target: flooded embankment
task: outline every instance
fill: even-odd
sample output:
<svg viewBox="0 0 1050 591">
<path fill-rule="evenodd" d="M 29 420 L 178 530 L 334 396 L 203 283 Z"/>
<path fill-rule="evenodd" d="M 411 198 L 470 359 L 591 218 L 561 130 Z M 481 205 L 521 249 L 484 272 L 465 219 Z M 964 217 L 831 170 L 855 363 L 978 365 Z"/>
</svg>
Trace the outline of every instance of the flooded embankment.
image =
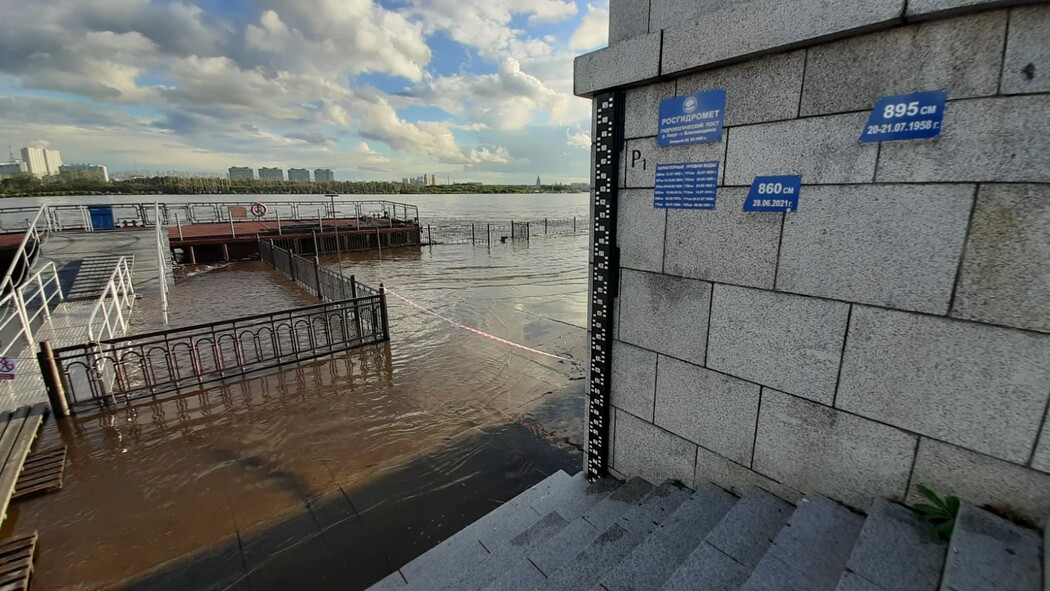
<svg viewBox="0 0 1050 591">
<path fill-rule="evenodd" d="M 363 588 L 551 472 L 579 470 L 582 460 L 586 293 L 586 236 L 534 239 L 530 246 L 506 244 L 487 248 L 441 246 L 325 257 L 321 262 L 374 285 L 381 281 L 397 294 L 458 323 L 577 362 L 537 355 L 456 327 L 397 298 L 389 297 L 392 341 L 387 345 L 357 350 L 160 399 L 48 423 L 40 446 L 68 445 L 65 486 L 60 492 L 13 504 L 5 530 L 39 530 L 41 538 L 34 589 L 161 588 Z M 180 280 L 171 295 L 170 325 L 183 326 L 316 303 L 313 298 L 260 263 L 238 263 Z M 145 332 L 162 328 L 158 299 L 147 297 L 137 303 L 133 331 Z"/>
</svg>

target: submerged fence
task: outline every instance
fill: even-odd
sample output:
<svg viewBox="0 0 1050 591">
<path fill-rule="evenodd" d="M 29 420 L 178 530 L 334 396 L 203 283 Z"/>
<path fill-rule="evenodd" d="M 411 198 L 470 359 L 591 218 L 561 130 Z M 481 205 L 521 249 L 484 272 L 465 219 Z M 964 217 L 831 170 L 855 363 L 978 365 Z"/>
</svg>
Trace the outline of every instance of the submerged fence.
<svg viewBox="0 0 1050 591">
<path fill-rule="evenodd" d="M 585 234 L 589 232 L 589 219 L 581 217 L 556 219 L 546 218 L 536 220 L 500 222 L 473 222 L 428 224 L 420 226 L 420 242 L 424 244 L 481 244 L 486 245 L 516 241 L 528 241 L 533 237 L 541 236 Z"/>
<path fill-rule="evenodd" d="M 93 402 L 99 404 L 114 403 L 162 394 L 318 357 L 389 340 L 389 325 L 385 293 L 318 266 L 307 259 L 261 242 L 265 260 L 326 302 L 289 310 L 125 337 L 120 337 L 52 350 L 49 344 L 43 343 L 39 359 L 51 400 L 66 408 L 55 410 L 60 416 Z"/>
</svg>

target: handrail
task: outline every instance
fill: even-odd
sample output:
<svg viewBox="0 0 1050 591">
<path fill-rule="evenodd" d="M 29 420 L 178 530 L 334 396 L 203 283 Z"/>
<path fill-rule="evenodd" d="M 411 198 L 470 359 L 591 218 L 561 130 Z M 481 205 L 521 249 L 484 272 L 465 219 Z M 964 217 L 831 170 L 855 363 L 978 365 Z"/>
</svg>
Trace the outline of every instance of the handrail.
<svg viewBox="0 0 1050 591">
<path fill-rule="evenodd" d="M 0 293 L 5 293 L 20 282 L 14 280 L 14 274 L 21 261 L 23 265 L 23 274 L 27 274 L 33 263 L 32 259 L 40 245 L 44 243 L 50 234 L 52 221 L 50 212 L 47 205 L 40 205 L 32 222 L 27 219 L 27 229 L 21 242 L 4 277 L 0 282 Z M 41 217 L 44 217 L 44 231 L 42 240 L 39 226 Z M 29 252 L 32 238 L 32 253 Z"/>
<path fill-rule="evenodd" d="M 7 308 L 9 313 L 0 318 L 0 336 L 16 318 L 19 322 L 19 327 L 15 334 L 10 336 L 0 352 L 0 356 L 7 356 L 21 336 L 29 348 L 34 348 L 36 344 L 33 334 L 32 323 L 43 315 L 45 322 L 50 320 L 53 303 L 56 298 L 61 302 L 64 298 L 56 266 L 50 261 L 19 287 L 0 299 L 0 310 Z M 35 288 L 34 293 L 27 293 Z"/>
<path fill-rule="evenodd" d="M 135 294 L 131 274 L 126 257 L 121 257 L 117 263 L 101 295 L 92 309 L 87 326 L 89 341 L 96 342 L 103 339 L 111 339 L 115 336 L 122 336 L 126 333 L 130 318 L 130 311 L 134 301 Z M 101 325 L 96 335 L 96 319 L 101 311 L 102 317 Z"/>
</svg>

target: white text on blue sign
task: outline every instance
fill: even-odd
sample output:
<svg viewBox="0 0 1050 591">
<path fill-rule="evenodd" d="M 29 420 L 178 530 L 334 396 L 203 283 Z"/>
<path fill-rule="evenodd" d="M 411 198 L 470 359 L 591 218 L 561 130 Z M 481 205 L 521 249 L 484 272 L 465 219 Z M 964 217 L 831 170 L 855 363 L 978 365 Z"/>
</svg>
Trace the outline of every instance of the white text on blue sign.
<svg viewBox="0 0 1050 591">
<path fill-rule="evenodd" d="M 933 138 L 941 133 L 942 124 L 947 95 L 947 90 L 940 90 L 885 97 L 878 100 L 860 137 L 860 142 L 871 142 Z"/>
<path fill-rule="evenodd" d="M 710 91 L 661 100 L 660 106 L 657 144 L 661 146 L 668 146 L 721 141 L 722 135 L 726 95 L 725 89 L 716 89 Z"/>
<path fill-rule="evenodd" d="M 797 211 L 801 184 L 801 176 L 760 176 L 755 178 L 743 207 L 743 211 L 754 212 L 792 212 Z"/>
<path fill-rule="evenodd" d="M 664 164 L 657 164 L 655 173 L 654 196 L 654 208 L 679 209 L 715 209 L 719 169 L 719 161 Z"/>
</svg>

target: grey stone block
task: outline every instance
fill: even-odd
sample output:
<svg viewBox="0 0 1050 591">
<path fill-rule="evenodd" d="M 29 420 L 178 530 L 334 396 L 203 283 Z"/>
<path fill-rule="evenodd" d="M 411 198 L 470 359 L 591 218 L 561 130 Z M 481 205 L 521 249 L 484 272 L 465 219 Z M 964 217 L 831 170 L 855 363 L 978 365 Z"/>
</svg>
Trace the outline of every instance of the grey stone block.
<svg viewBox="0 0 1050 591">
<path fill-rule="evenodd" d="M 1029 461 L 1050 391 L 1050 336 L 901 312 L 854 306 L 836 406 L 857 414 L 1018 463 Z"/>
<path fill-rule="evenodd" d="M 614 491 L 605 499 L 595 505 L 582 516 L 583 520 L 593 525 L 600 530 L 603 530 L 619 520 L 626 512 L 632 509 L 650 495 L 655 488 L 642 477 L 633 477 Z"/>
<path fill-rule="evenodd" d="M 799 212 L 786 216 L 776 282 L 777 290 L 937 314 L 947 313 L 964 244 L 975 191 L 971 185 L 871 185 L 865 186 L 803 187 Z"/>
<path fill-rule="evenodd" d="M 712 482 L 739 495 L 743 494 L 752 487 L 758 487 L 792 503 L 796 502 L 804 496 L 798 491 L 790 487 L 775 481 L 748 468 L 744 465 L 738 464 L 702 447 L 698 447 L 695 474 L 694 487 L 698 487 L 708 481 Z"/>
<path fill-rule="evenodd" d="M 494 548 L 487 548 L 492 552 L 477 562 L 456 581 L 441 588 L 447 591 L 453 591 L 461 589 L 479 589 L 501 576 L 505 572 L 515 568 L 523 559 L 523 553 L 552 537 L 568 525 L 568 521 L 556 512 L 552 512 L 504 544 Z M 421 588 L 428 585 L 414 585 L 414 588 Z"/>
<path fill-rule="evenodd" d="M 705 542 L 700 545 L 677 569 L 661 588 L 664 591 L 696 591 L 699 580 L 703 582 L 703 591 L 736 591 L 748 577 L 750 570 Z"/>
<path fill-rule="evenodd" d="M 402 589 L 407 586 L 399 571 L 395 571 L 386 577 L 377 582 L 368 588 L 368 591 L 384 591 L 390 589 Z"/>
<path fill-rule="evenodd" d="M 653 203 L 653 189 L 647 190 L 624 190 L 619 193 L 617 243 L 620 249 L 620 265 L 627 268 L 660 273 L 663 269 L 664 239 L 667 210 L 654 208 Z"/>
<path fill-rule="evenodd" d="M 699 364 L 703 363 L 705 354 L 711 289 L 710 283 L 624 269 L 621 273 L 620 296 L 619 337 L 622 341 Z"/>
<path fill-rule="evenodd" d="M 659 82 L 625 91 L 625 121 L 624 138 L 629 139 L 654 136 L 658 135 L 659 105 L 662 99 L 675 97 L 676 81 Z"/>
<path fill-rule="evenodd" d="M 827 404 L 832 402 L 846 328 L 849 304 L 725 285 L 716 285 L 713 293 L 707 367 Z"/>
<path fill-rule="evenodd" d="M 668 479 L 678 479 L 685 483 L 692 482 L 694 465 L 697 446 L 655 426 L 621 411 L 616 411 L 617 424 L 615 446 L 616 450 L 614 468 L 623 474 L 633 476 L 640 476 L 649 480 L 658 482 Z"/>
<path fill-rule="evenodd" d="M 783 216 L 742 211 L 748 192 L 747 188 L 721 188 L 718 195 L 716 209 L 712 211 L 682 210 L 668 210 L 664 267 L 666 273 L 685 277 L 771 289 L 776 275 L 777 253 Z"/>
<path fill-rule="evenodd" d="M 704 71 L 677 79 L 677 93 L 680 96 L 724 87 L 727 96 L 724 123 L 728 126 L 734 126 L 789 119 L 797 116 L 806 57 L 804 49 L 753 60 L 736 65 Z"/>
<path fill-rule="evenodd" d="M 563 516 L 567 515 L 562 509 L 576 503 L 581 499 L 592 499 L 596 502 L 615 489 L 606 481 L 601 481 L 592 485 L 587 482 L 585 472 L 581 471 L 574 476 L 559 479 L 555 485 L 545 490 L 541 494 L 525 500 L 525 503 L 541 516 L 557 511 Z"/>
<path fill-rule="evenodd" d="M 656 78 L 659 74 L 660 51 L 662 33 L 656 32 L 624 40 L 612 46 L 576 57 L 574 61 L 574 94 L 583 97 L 592 97 L 606 90 L 628 85 L 636 84 Z"/>
<path fill-rule="evenodd" d="M 649 0 L 621 0 L 609 3 L 609 29 L 608 42 L 610 46 L 630 38 L 649 33 L 649 20 L 650 4 Z"/>
<path fill-rule="evenodd" d="M 533 509 L 542 514 L 548 513 L 550 508 L 568 521 L 572 521 L 586 513 L 589 509 L 606 498 L 613 492 L 621 486 L 622 482 L 614 478 L 604 478 L 592 484 L 586 484 L 586 472 L 582 471 L 573 478 L 587 485 L 582 492 L 577 493 L 573 492 L 567 499 L 555 499 L 549 507 L 536 502 L 532 504 Z M 574 484 L 573 488 L 577 489 L 579 485 Z"/>
<path fill-rule="evenodd" d="M 869 2 L 831 5 L 821 0 L 805 0 L 793 2 L 778 0 L 755 0 L 750 2 L 730 5 L 723 9 L 701 15 L 682 26 L 669 28 L 665 32 L 662 61 L 662 74 L 674 73 L 755 55 L 814 41 L 885 26 L 898 20 L 904 9 L 904 0 L 873 0 Z"/>
<path fill-rule="evenodd" d="M 887 591 L 887 590 L 851 572 L 846 571 L 835 588 L 835 591 Z"/>
<path fill-rule="evenodd" d="M 539 585 L 543 584 L 546 579 L 544 575 L 537 567 L 527 560 L 523 560 L 516 563 L 488 585 L 484 587 L 485 591 L 530 591 Z"/>
<path fill-rule="evenodd" d="M 679 564 L 701 543 L 707 534 L 735 504 L 736 498 L 716 486 L 708 484 L 699 489 L 679 506 L 670 517 L 659 526 L 622 561 L 601 579 L 601 585 L 608 591 L 627 591 L 635 589 L 658 589 L 674 571 Z"/>
<path fill-rule="evenodd" d="M 958 13 L 972 12 L 1042 1 L 1040 0 L 909 0 L 907 6 L 906 17 L 910 19 L 915 18 L 922 18 L 941 17 Z"/>
<path fill-rule="evenodd" d="M 1050 95 L 1033 95 L 969 100 L 949 103 L 945 111 L 942 136 L 934 140 L 882 142 L 876 182 L 1050 182 L 1050 117 L 1045 116 L 1050 108 Z"/>
<path fill-rule="evenodd" d="M 1045 185 L 992 185 L 980 186 L 951 316 L 1050 333 L 1050 283 L 1042 279 L 1050 276 L 1050 202 L 1050 188 Z"/>
<path fill-rule="evenodd" d="M 737 462 L 750 464 L 761 386 L 668 357 L 660 357 L 656 388 L 655 423 L 673 433 Z"/>
<path fill-rule="evenodd" d="M 809 495 L 802 501 L 765 555 L 741 589 L 745 591 L 772 589 L 783 591 L 797 590 L 830 589 L 836 585 L 842 573 L 851 549 L 861 530 L 863 518 L 840 505 L 820 495 Z"/>
<path fill-rule="evenodd" d="M 573 558 L 580 548 L 589 544 L 601 534 L 603 530 L 596 527 L 580 517 L 572 522 L 562 529 L 551 539 L 528 552 L 528 559 L 546 577 L 551 575 L 559 569 L 565 563 Z"/>
<path fill-rule="evenodd" d="M 725 184 L 750 186 L 757 175 L 801 175 L 803 184 L 870 183 L 874 175 L 877 157 L 877 146 L 873 144 L 860 144 L 857 139 L 867 119 L 867 113 L 847 114 L 744 126 L 732 129 L 728 142 Z M 805 208 L 804 195 L 800 207 Z M 803 187 L 803 196 L 808 188 Z"/>
<path fill-rule="evenodd" d="M 748 1 L 749 0 L 650 0 L 650 29 L 654 31 L 661 29 L 677 27 L 687 25 L 689 20 L 700 15 L 706 14 Z"/>
<path fill-rule="evenodd" d="M 1042 574 L 1041 564 L 1042 543 L 1037 532 L 1016 525 L 965 502 L 958 513 L 950 545 L 941 588 L 953 591 L 981 591 L 989 589 L 1008 589 L 1012 591 L 1040 591 Z"/>
<path fill-rule="evenodd" d="M 944 564 L 947 545 L 935 540 L 930 526 L 919 520 L 916 513 L 900 505 L 877 499 L 871 509 L 847 563 L 847 568 L 854 573 L 863 577 L 885 591 L 937 591 Z"/>
<path fill-rule="evenodd" d="M 754 469 L 802 491 L 820 491 L 858 508 L 867 508 L 875 497 L 901 498 L 905 493 L 917 438 L 897 429 L 775 391 L 763 389 L 753 465 Z"/>
<path fill-rule="evenodd" d="M 613 406 L 624 410 L 636 416 L 648 418 L 653 416 L 657 369 L 657 354 L 619 341 L 614 341 L 612 355 L 611 394 Z"/>
<path fill-rule="evenodd" d="M 655 183 L 655 173 L 657 164 L 720 161 L 719 176 L 720 183 L 724 176 L 727 129 L 723 134 L 723 142 L 664 147 L 657 146 L 657 139 L 654 137 L 629 140 L 623 158 L 625 169 L 625 186 L 629 188 L 652 188 Z"/>
<path fill-rule="evenodd" d="M 773 540 L 783 527 L 794 511 L 794 506 L 758 487 L 749 487 L 734 506 L 707 536 L 706 543 L 747 568 L 748 572 L 756 566 L 765 554 Z"/>
<path fill-rule="evenodd" d="M 1031 462 L 1032 467 L 1050 474 L 1050 420 L 1044 419 L 1042 431 Z"/>
<path fill-rule="evenodd" d="M 923 502 L 923 497 L 917 493 L 916 485 L 923 485 L 943 495 L 953 495 L 971 502 L 1028 517 L 1036 522 L 1050 517 L 1050 474 L 1013 464 L 971 451 L 922 437 L 916 459 L 907 503 Z"/>
<path fill-rule="evenodd" d="M 871 109 L 880 97 L 918 91 L 946 89 L 950 99 L 996 95 L 998 88 L 1003 45 L 1006 33 L 1006 10 L 910 26 L 813 47 L 808 52 L 801 114 L 805 116 Z"/>
<path fill-rule="evenodd" d="M 678 487 L 670 483 L 664 483 L 638 504 L 629 510 L 613 525 L 606 530 L 549 578 L 541 588 L 556 591 L 577 589 L 582 590 L 588 589 L 605 573 L 611 570 L 619 563 L 660 524 L 666 520 L 689 496 L 690 491 Z"/>
<path fill-rule="evenodd" d="M 1050 91 L 1050 47 L 1045 40 L 1050 34 L 1050 8 L 1043 6 L 1038 7 L 1018 8 L 1010 11 L 1009 37 L 1007 43 L 1002 76 L 1002 93 L 1007 94 L 1015 94 Z"/>
</svg>

